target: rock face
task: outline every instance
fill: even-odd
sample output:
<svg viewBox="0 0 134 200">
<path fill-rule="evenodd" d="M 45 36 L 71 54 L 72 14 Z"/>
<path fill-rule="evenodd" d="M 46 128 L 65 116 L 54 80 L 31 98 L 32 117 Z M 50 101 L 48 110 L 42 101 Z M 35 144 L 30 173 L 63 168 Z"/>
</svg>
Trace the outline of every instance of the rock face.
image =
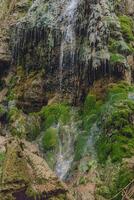
<svg viewBox="0 0 134 200">
<path fill-rule="evenodd" d="M 120 3 L 120 7 L 125 14 L 130 15 L 134 17 L 134 2 L 131 0 L 125 0 L 121 2 Z"/>
<path fill-rule="evenodd" d="M 46 199 L 55 200 L 73 200 L 73 198 L 68 192 L 68 188 L 57 177 L 68 182 L 68 187 L 73 188 L 73 195 L 76 200 L 106 199 L 110 199 L 131 181 L 133 177 L 133 162 L 130 168 L 125 164 L 123 168 L 123 159 L 133 156 L 134 140 L 134 89 L 133 85 L 134 79 L 134 6 L 133 0 L 30 0 L 0 0 L 0 121 L 0 166 L 0 199 L 5 200 L 35 200 L 33 199 L 42 200 Z M 126 187 L 126 192 L 130 194 L 133 189 L 133 184 L 130 184 L 130 188 Z M 24 141 L 24 139 L 39 145 L 39 149 L 29 142 Z M 50 170 L 47 164 L 56 172 L 57 176 Z M 117 198 L 119 200 L 122 198 L 120 192 Z"/>
<path fill-rule="evenodd" d="M 42 106 L 47 104 L 48 99 L 46 95 L 45 94 L 46 87 L 45 84 L 44 75 L 45 77 L 43 70 L 39 71 L 32 71 L 28 73 L 21 67 L 18 67 L 16 72 L 15 75 L 16 77 L 16 81 L 15 85 L 11 86 L 12 88 L 13 97 L 11 97 L 11 101 L 14 98 L 18 107 L 21 108 L 27 113 L 27 112 L 38 111 Z M 22 83 L 23 81 L 23 85 Z"/>
<path fill-rule="evenodd" d="M 25 0 L 11 2 L 2 1 L 0 5 L 5 8 L 3 13 L 2 11 L 0 18 L 2 22 L 1 35 L 1 68 L 6 69 L 12 61 L 12 65 L 15 69 L 17 74 L 18 67 L 22 67 L 24 71 L 20 81 L 24 80 L 27 84 L 31 84 L 27 88 L 21 87 L 16 98 L 18 104 L 26 111 L 28 107 L 36 111 L 40 109 L 43 104 L 56 96 L 60 96 L 60 100 L 64 98 L 69 100 L 72 104 L 78 104 L 83 101 L 90 87 L 96 79 L 99 79 L 103 76 L 112 76 L 129 80 L 134 73 L 129 73 L 132 66 L 126 57 L 132 56 L 133 44 L 132 37 L 128 39 L 126 34 L 124 28 L 130 25 L 129 29 L 132 29 L 133 25 L 130 18 L 134 16 L 131 10 L 133 3 L 127 2 L 114 4 L 114 1 L 104 0 L 96 1 L 76 0 L 67 1 L 59 0 L 55 2 L 39 0 L 33 2 Z M 122 13 L 130 16 L 127 22 L 121 17 Z M 35 72 L 35 81 L 33 77 L 33 83 L 26 81 L 31 79 L 31 73 Z M 37 81 L 36 76 L 41 76 L 41 71 L 43 71 L 42 76 Z M 130 34 L 132 35 L 132 30 L 129 30 Z M 123 25 L 128 22 L 128 24 Z"/>
<path fill-rule="evenodd" d="M 114 5 L 112 1 L 105 0 L 95 1 L 94 2 L 85 0 L 77 1 L 59 1 L 55 2 L 38 0 L 40 1 L 35 1 L 25 17 L 14 26 L 14 32 L 12 35 L 12 52 L 13 60 L 16 65 L 22 65 L 27 70 L 45 68 L 46 94 L 55 94 L 58 88 L 60 94 L 63 94 L 69 98 L 73 103 L 77 103 L 83 100 L 84 97 L 87 92 L 89 87 L 95 80 L 105 75 L 123 77 L 125 73 L 130 67 L 127 61 L 126 56 L 131 54 L 130 50 L 123 36 L 119 19 L 114 12 Z M 116 44 L 115 48 L 112 47 Z"/>
<path fill-rule="evenodd" d="M 14 25 L 12 24 L 16 24 L 17 20 L 22 17 L 27 10 L 30 5 L 29 1 L 22 0 L 20 1 L 13 0 L 9 1 L 7 0 L 3 1 L 3 0 L 0 3 L 0 7 L 1 11 L 0 18 L 1 27 L 0 32 L 0 65 L 1 71 L 8 67 L 11 62 L 11 54 L 9 45 L 10 41 L 10 35 L 11 27 Z"/>
<path fill-rule="evenodd" d="M 34 146 L 29 143 L 25 142 L 26 141 L 11 140 L 7 146 L 5 161 L 4 160 L 3 167 L 2 176 L 0 186 L 0 196 L 3 200 L 7 199 L 26 200 L 34 200 L 35 198 L 39 200 L 48 199 L 70 199 L 67 194 L 68 192 L 66 186 L 60 181 L 58 179 L 54 174 L 49 168 L 46 162 L 38 155 L 38 151 Z"/>
</svg>

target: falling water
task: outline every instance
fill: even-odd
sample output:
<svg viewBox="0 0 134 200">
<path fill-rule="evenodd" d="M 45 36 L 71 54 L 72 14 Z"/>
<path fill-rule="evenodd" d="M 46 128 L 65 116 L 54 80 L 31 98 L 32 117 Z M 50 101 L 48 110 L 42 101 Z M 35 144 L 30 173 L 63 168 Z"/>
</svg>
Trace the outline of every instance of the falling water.
<svg viewBox="0 0 134 200">
<path fill-rule="evenodd" d="M 70 55 L 69 54 L 70 60 L 69 59 L 70 65 L 69 63 L 70 67 L 72 67 L 74 63 L 75 45 L 75 40 L 76 42 L 75 35 L 75 12 L 77 8 L 78 4 L 78 0 L 69 0 L 69 1 L 63 12 L 60 17 L 60 21 L 62 25 L 61 24 L 62 38 L 60 50 L 60 92 L 62 89 L 63 71 L 63 67 L 65 67 L 64 57 L 65 57 L 66 50 L 68 50 Z"/>
<path fill-rule="evenodd" d="M 92 159 L 95 160 L 96 160 L 97 156 L 95 145 L 95 143 L 97 139 L 98 136 L 99 138 L 99 129 L 97 125 L 97 123 L 94 123 L 90 130 L 90 135 L 87 141 L 87 145 L 86 149 L 87 147 L 86 152 L 87 150 L 90 154 Z"/>
<path fill-rule="evenodd" d="M 74 158 L 74 143 L 77 136 L 78 131 L 75 124 L 72 119 L 72 121 L 71 124 L 65 125 L 63 126 L 59 124 L 58 126 L 59 132 L 59 149 L 57 155 L 56 162 L 55 171 L 58 177 L 63 180 L 64 179 L 65 179 L 70 168 L 73 160 Z"/>
</svg>

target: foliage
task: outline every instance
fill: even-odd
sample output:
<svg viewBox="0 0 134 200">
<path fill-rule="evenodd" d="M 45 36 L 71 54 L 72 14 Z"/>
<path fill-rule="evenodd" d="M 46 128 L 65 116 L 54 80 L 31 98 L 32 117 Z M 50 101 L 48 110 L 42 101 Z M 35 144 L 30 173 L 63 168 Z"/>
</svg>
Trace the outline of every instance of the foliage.
<svg viewBox="0 0 134 200">
<path fill-rule="evenodd" d="M 1 152 L 0 153 L 0 169 L 1 167 L 3 162 L 5 158 L 5 153 Z"/>
<path fill-rule="evenodd" d="M 8 115 L 9 121 L 10 127 L 9 127 L 11 132 L 13 136 L 15 135 L 19 137 L 21 137 L 21 138 L 26 136 L 26 128 L 25 126 L 27 121 L 25 116 L 21 110 L 20 111 L 17 107 L 13 107 L 9 110 Z"/>
<path fill-rule="evenodd" d="M 110 52 L 117 53 L 125 54 L 129 54 L 131 51 L 131 50 L 127 44 L 124 40 L 117 40 L 110 38 L 109 43 L 109 48 Z"/>
<path fill-rule="evenodd" d="M 102 102 L 96 100 L 96 96 L 92 94 L 88 94 L 86 98 L 84 104 L 84 105 L 80 114 L 81 115 L 82 123 L 82 129 L 84 129 L 84 131 L 81 131 L 81 132 L 77 137 L 75 144 L 75 155 L 74 159 L 75 161 L 79 161 L 82 157 L 85 151 L 87 143 L 88 137 L 89 137 L 90 129 L 94 123 L 95 122 L 96 122 L 99 117 L 101 105 L 102 105 Z"/>
<path fill-rule="evenodd" d="M 84 153 L 85 148 L 88 137 L 89 136 L 85 134 L 82 134 L 78 135 L 78 136 L 76 140 L 75 147 L 75 155 L 74 159 L 75 161 L 79 161 L 82 157 Z"/>
<path fill-rule="evenodd" d="M 110 62 L 113 64 L 120 63 L 118 64 L 122 63 L 126 63 L 126 60 L 124 56 L 120 54 L 117 53 L 113 54 L 115 53 L 111 53 L 110 58 Z"/>
<path fill-rule="evenodd" d="M 124 166 L 120 169 L 119 173 L 118 173 L 113 185 L 110 189 L 110 194 L 108 194 L 112 197 L 110 198 L 114 197 L 115 200 L 121 200 L 122 198 L 122 192 L 123 192 L 122 190 L 133 180 L 134 176 L 133 170 L 127 168 L 129 167 L 125 166 L 124 168 Z"/>
<path fill-rule="evenodd" d="M 24 114 L 22 110 L 20 110 L 16 107 L 11 107 L 8 113 L 9 124 L 9 128 L 13 136 L 16 136 L 20 138 L 27 138 L 29 140 L 35 140 L 38 135 L 39 135 L 40 131 L 40 116 L 39 118 L 38 113 L 32 113 L 28 115 L 28 116 Z"/>
<path fill-rule="evenodd" d="M 120 22 L 121 26 L 121 29 L 124 37 L 128 42 L 133 41 L 134 41 L 134 36 L 133 32 L 134 24 L 132 18 L 128 16 L 124 15 L 120 16 L 119 17 Z"/>
<path fill-rule="evenodd" d="M 26 125 L 27 129 L 27 139 L 31 141 L 35 140 L 39 135 L 40 133 L 40 125 L 41 121 L 40 123 L 40 118 L 38 114 L 39 113 L 30 113 L 28 117 L 27 116 L 27 121 Z"/>
<path fill-rule="evenodd" d="M 42 119 L 44 122 L 45 128 L 49 128 L 51 126 L 57 124 L 60 120 L 62 123 L 66 123 L 69 120 L 70 116 L 70 107 L 66 104 L 60 103 L 62 104 L 56 104 L 50 105 L 43 107 L 41 111 L 40 110 L 40 115 Z"/>
<path fill-rule="evenodd" d="M 99 116 L 102 103 L 103 102 L 99 101 L 96 100 L 96 96 L 91 94 L 87 95 L 84 105 L 82 114 L 83 124 L 85 130 L 89 130 L 93 124 L 97 119 Z"/>
<path fill-rule="evenodd" d="M 133 150 L 134 146 L 134 126 L 132 121 L 132 117 L 134 112 L 134 104 L 133 100 L 127 98 L 129 93 L 130 92 L 134 91 L 133 87 L 128 85 L 125 83 L 121 82 L 120 84 L 115 84 L 113 85 L 109 88 L 106 100 L 108 105 L 108 110 L 106 110 L 105 104 L 104 107 L 103 111 L 104 110 L 101 114 L 101 131 L 102 133 L 96 145 L 98 153 L 98 157 L 100 162 L 103 163 L 110 157 L 113 163 L 114 162 L 120 162 L 123 158 L 132 156 L 134 152 Z"/>
<path fill-rule="evenodd" d="M 50 128 L 46 130 L 43 137 L 42 142 L 43 147 L 44 151 L 50 150 L 55 148 L 58 142 L 58 133 L 56 128 Z"/>
</svg>

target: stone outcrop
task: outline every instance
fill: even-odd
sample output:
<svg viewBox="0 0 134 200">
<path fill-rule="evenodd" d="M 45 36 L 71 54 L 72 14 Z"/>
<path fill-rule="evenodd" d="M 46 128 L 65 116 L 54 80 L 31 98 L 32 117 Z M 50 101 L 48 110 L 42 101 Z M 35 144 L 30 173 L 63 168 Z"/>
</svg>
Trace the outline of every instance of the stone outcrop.
<svg viewBox="0 0 134 200">
<path fill-rule="evenodd" d="M 114 3 L 115 2 L 106 0 L 94 1 L 90 1 L 82 0 L 77 2 L 77 4 L 72 4 L 71 12 L 68 12 L 68 3 L 61 0 L 57 1 L 58 2 L 40 0 L 32 2 L 27 0 L 23 0 L 19 1 L 2 1 L 0 5 L 4 8 L 0 18 L 2 22 L 1 35 L 1 60 L 1 64 L 5 69 L 12 60 L 12 65 L 16 66 L 20 66 L 24 67 L 26 79 L 28 80 L 32 71 L 36 71 L 36 76 L 41 70 L 45 71 L 43 78 L 39 80 L 35 80 L 36 84 L 23 89 L 24 91 L 20 87 L 20 92 L 18 92 L 17 104 L 25 110 L 29 107 L 35 111 L 48 101 L 56 96 L 60 96 L 60 99 L 68 99 L 71 103 L 76 104 L 80 103 L 83 100 L 94 80 L 99 79 L 103 76 L 118 76 L 118 78 L 131 79 L 130 67 L 127 57 L 132 55 L 129 45 L 126 41 L 122 32 L 119 18 L 115 11 L 126 14 L 129 14 L 130 10 L 130 2 L 126 0 L 124 4 L 125 9 L 121 2 L 116 9 Z M 73 23 L 70 27 L 70 20 L 73 15 Z M 10 53 L 9 43 L 12 51 Z M 39 94 L 37 91 L 38 87 Z"/>
<path fill-rule="evenodd" d="M 31 200 L 35 199 L 35 198 L 39 200 L 48 199 L 59 199 L 72 200 L 72 198 L 68 196 L 68 191 L 66 186 L 60 181 L 58 179 L 54 174 L 49 168 L 46 162 L 39 155 L 38 149 L 33 145 L 27 142 L 23 141 L 13 140 L 11 139 L 7 142 L 6 147 L 6 156 L 4 161 L 3 162 L 2 171 L 2 175 L 0 183 L 0 196 L 2 200 L 8 199 L 25 200 Z"/>
<path fill-rule="evenodd" d="M 36 111 L 40 110 L 42 106 L 47 104 L 48 99 L 46 93 L 46 87 L 44 78 L 45 76 L 43 70 L 37 71 L 31 71 L 27 73 L 22 67 L 18 67 L 14 75 L 16 78 L 15 86 L 14 83 L 11 87 L 12 91 L 12 94 L 9 94 L 11 100 L 15 100 L 18 107 L 22 109 L 27 113 L 28 112 Z M 22 83 L 23 81 L 23 85 Z"/>
<path fill-rule="evenodd" d="M 14 25 L 12 24 L 16 24 L 17 20 L 25 14 L 23 13 L 27 13 L 26 12 L 29 6 L 30 6 L 29 1 L 22 0 L 18 2 L 18 1 L 11 0 L 11 1 L 6 0 L 4 1 L 2 0 L 0 3 L 1 14 L 0 15 L 0 22 L 1 26 L 0 33 L 0 67 L 3 68 L 1 67 L 7 68 L 5 67 L 11 63 L 11 54 L 9 45 L 10 41 L 10 35 L 11 27 Z"/>
<path fill-rule="evenodd" d="M 21 65 L 28 70 L 35 69 L 39 70 L 45 68 L 46 94 L 50 92 L 54 96 L 58 89 L 60 94 L 61 93 L 69 98 L 75 104 L 82 101 L 88 90 L 89 86 L 93 83 L 95 79 L 98 79 L 104 75 L 123 77 L 125 73 L 130 67 L 127 61 L 126 56 L 130 54 L 128 45 L 126 43 L 123 37 L 119 20 L 114 11 L 114 5 L 112 1 L 105 0 L 97 1 L 89 1 L 83 0 L 77 3 L 77 6 L 72 4 L 71 12 L 67 14 L 67 11 L 64 17 L 64 10 L 66 10 L 68 5 L 62 1 L 57 2 L 45 1 L 35 1 L 25 17 L 16 24 L 12 36 L 13 45 L 12 48 L 12 53 L 14 64 Z M 109 43 L 114 40 L 118 41 L 119 51 L 114 53 L 109 47 Z M 68 35 L 64 38 L 67 33 L 68 27 L 70 27 L 68 18 L 73 14 L 73 24 L 70 31 L 72 35 Z M 68 38 L 66 37 L 72 37 L 71 41 L 62 42 Z M 56 7 L 56 12 L 54 11 Z"/>
<path fill-rule="evenodd" d="M 120 2 L 118 6 L 120 7 L 120 9 L 124 14 L 133 16 L 134 18 L 134 4 L 133 0 L 124 0 Z"/>
</svg>

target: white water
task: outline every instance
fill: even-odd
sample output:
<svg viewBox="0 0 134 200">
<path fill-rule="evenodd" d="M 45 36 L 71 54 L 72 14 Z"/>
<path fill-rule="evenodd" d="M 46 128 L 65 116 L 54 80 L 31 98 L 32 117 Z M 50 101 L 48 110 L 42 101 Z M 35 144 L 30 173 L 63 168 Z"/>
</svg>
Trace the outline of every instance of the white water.
<svg viewBox="0 0 134 200">
<path fill-rule="evenodd" d="M 62 38 L 60 50 L 60 90 L 62 90 L 63 71 L 64 65 L 65 65 L 64 60 L 64 56 L 67 50 L 70 51 L 70 65 L 72 68 L 74 63 L 75 47 L 75 41 L 76 43 L 75 34 L 75 14 L 78 4 L 78 0 L 69 0 L 63 12 L 60 17 L 60 21 L 62 25 L 61 28 L 62 34 Z"/>
<path fill-rule="evenodd" d="M 63 126 L 59 124 L 58 126 L 59 130 L 59 150 L 57 154 L 56 163 L 55 171 L 58 177 L 63 180 L 64 179 L 65 179 L 68 172 L 71 167 L 72 162 L 74 158 L 74 142 L 76 138 L 77 132 L 78 132 L 76 126 L 74 122 L 73 124 L 73 119 L 71 123 L 72 124 L 70 124 Z"/>
<path fill-rule="evenodd" d="M 90 135 L 87 141 L 87 146 L 86 144 L 85 152 L 88 152 L 90 155 L 92 160 L 96 160 L 97 158 L 97 154 L 95 146 L 95 143 L 97 139 L 99 136 L 99 129 L 96 123 L 94 123 L 90 130 Z"/>
</svg>

